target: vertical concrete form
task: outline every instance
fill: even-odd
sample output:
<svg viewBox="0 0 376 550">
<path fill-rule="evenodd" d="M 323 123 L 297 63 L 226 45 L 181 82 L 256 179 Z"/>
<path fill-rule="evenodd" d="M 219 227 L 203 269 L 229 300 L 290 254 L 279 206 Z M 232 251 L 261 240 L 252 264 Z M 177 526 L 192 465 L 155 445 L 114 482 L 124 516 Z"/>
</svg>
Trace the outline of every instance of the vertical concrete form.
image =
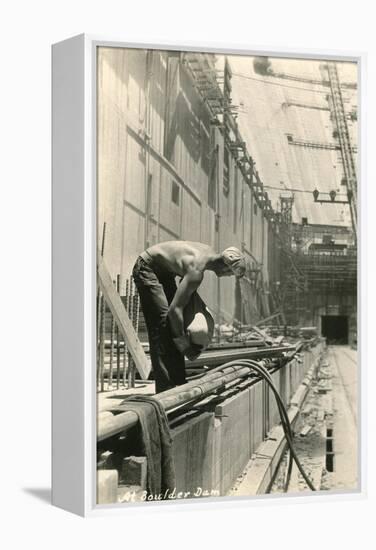
<svg viewBox="0 0 376 550">
<path fill-rule="evenodd" d="M 280 394 L 283 402 L 286 407 L 289 403 L 290 397 L 290 385 L 289 381 L 290 377 L 290 364 L 287 364 L 280 372 Z"/>
<path fill-rule="evenodd" d="M 222 461 L 221 460 L 222 436 L 222 418 L 214 418 L 213 441 L 213 446 L 212 469 L 213 489 L 220 493 L 221 489 Z"/>
<path fill-rule="evenodd" d="M 280 423 L 280 417 L 278 408 L 275 397 L 272 391 L 269 388 L 269 401 L 268 405 L 269 423 L 269 428 L 272 428 L 276 424 Z M 280 392 L 281 371 L 278 371 L 272 374 L 272 379 L 274 384 L 279 394 Z"/>
<path fill-rule="evenodd" d="M 250 401 L 250 390 L 246 389 L 217 406 L 215 410 L 215 415 L 222 418 L 221 429 L 220 461 L 221 465 L 221 494 L 225 494 L 230 489 L 237 477 L 242 471 L 246 465 L 249 459 L 251 446 L 249 425 L 251 423 L 249 399 Z"/>
<path fill-rule="evenodd" d="M 260 382 L 251 387 L 251 391 L 252 391 L 250 403 L 251 415 L 252 422 L 253 444 L 251 451 L 254 452 L 263 439 L 264 429 L 264 420 L 263 416 L 264 404 L 264 389 L 263 384 L 264 383 Z"/>
<path fill-rule="evenodd" d="M 213 482 L 213 465 L 214 415 L 211 413 L 204 413 L 187 421 L 172 430 L 174 462 L 176 471 L 177 485 L 177 491 L 189 491 L 193 494 L 200 488 L 211 491 Z"/>
</svg>

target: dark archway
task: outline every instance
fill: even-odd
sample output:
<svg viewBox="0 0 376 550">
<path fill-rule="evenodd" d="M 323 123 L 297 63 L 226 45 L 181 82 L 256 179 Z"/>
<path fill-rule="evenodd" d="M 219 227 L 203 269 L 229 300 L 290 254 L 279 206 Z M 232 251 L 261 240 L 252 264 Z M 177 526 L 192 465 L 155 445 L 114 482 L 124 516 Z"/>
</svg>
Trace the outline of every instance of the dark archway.
<svg viewBox="0 0 376 550">
<path fill-rule="evenodd" d="M 341 345 L 348 344 L 348 316 L 333 316 L 328 315 L 328 316 L 321 316 L 322 324 L 321 322 L 322 330 L 322 336 L 326 337 L 327 340 L 327 344 Z"/>
</svg>

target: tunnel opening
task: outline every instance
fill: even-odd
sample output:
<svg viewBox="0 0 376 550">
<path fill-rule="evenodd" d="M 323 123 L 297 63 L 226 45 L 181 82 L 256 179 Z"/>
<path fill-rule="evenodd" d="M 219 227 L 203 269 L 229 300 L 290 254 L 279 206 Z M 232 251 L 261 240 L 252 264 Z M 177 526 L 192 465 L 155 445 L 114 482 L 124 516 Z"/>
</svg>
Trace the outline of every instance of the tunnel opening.
<svg viewBox="0 0 376 550">
<path fill-rule="evenodd" d="M 322 336 L 326 338 L 328 345 L 344 345 L 348 344 L 348 317 L 339 315 L 335 316 L 322 316 L 321 319 L 322 332 Z"/>
</svg>

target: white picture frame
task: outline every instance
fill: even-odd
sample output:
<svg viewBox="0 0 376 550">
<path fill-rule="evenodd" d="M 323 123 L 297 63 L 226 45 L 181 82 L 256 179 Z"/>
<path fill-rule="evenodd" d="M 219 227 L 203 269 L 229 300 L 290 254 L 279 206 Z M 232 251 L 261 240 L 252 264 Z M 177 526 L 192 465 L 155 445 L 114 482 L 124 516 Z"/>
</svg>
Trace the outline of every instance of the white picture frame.
<svg viewBox="0 0 376 550">
<path fill-rule="evenodd" d="M 52 405 L 52 436 L 52 501 L 54 505 L 83 516 L 92 516 L 115 513 L 125 513 L 133 504 L 96 506 L 96 378 L 95 359 L 96 231 L 96 49 L 101 46 L 218 52 L 312 59 L 335 59 L 358 62 L 359 71 L 359 105 L 364 106 L 366 54 L 359 52 L 346 53 L 335 51 L 290 50 L 270 51 L 248 45 L 241 48 L 229 45 L 204 43 L 197 44 L 167 43 L 163 44 L 131 43 L 121 40 L 84 35 L 80 35 L 53 45 L 52 52 L 52 158 L 53 273 L 52 294 L 53 298 Z M 324 501 L 364 497 L 366 487 L 364 442 L 365 372 L 360 368 L 359 399 L 360 424 L 358 462 L 360 467 L 359 488 L 355 493 L 337 494 L 320 494 L 298 497 L 274 497 L 282 502 L 312 498 Z M 364 112 L 360 109 L 360 174 L 361 190 L 359 203 L 363 205 L 364 175 Z M 364 334 L 361 329 L 365 318 L 364 301 L 358 317 L 359 358 L 364 348 Z M 365 231 L 364 208 L 360 206 L 359 218 L 361 226 L 358 235 L 359 264 L 363 261 L 361 236 Z M 258 505 L 261 497 L 256 499 L 235 497 L 231 501 L 231 505 Z M 197 506 L 197 502 L 184 501 L 184 503 L 170 502 L 167 506 Z M 215 498 L 200 502 L 200 506 L 217 504 L 225 499 Z M 358 272 L 358 298 L 364 281 L 363 274 Z M 154 502 L 146 506 L 160 506 Z"/>
</svg>

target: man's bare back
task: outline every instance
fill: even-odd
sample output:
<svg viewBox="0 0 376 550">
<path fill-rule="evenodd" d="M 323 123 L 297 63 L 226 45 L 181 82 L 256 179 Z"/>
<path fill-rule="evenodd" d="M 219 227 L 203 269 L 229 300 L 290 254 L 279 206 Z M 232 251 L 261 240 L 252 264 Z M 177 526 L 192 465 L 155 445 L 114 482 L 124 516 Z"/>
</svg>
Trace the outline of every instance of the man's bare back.
<svg viewBox="0 0 376 550">
<path fill-rule="evenodd" d="M 152 260 L 152 266 L 158 269 L 159 273 L 165 271 L 174 275 L 180 276 L 181 280 L 172 299 L 169 304 L 167 316 L 173 341 L 177 349 L 189 359 L 194 358 L 200 351 L 190 340 L 189 335 L 185 334 L 184 319 L 183 313 L 192 295 L 199 287 L 204 277 L 204 272 L 208 270 L 212 271 L 219 277 L 235 275 L 240 278 L 245 272 L 245 260 L 243 254 L 236 247 L 229 247 L 221 253 L 216 252 L 207 244 L 189 241 L 165 241 L 152 246 L 141 254 L 141 258 L 145 261 Z M 151 294 L 149 298 L 152 302 L 153 298 Z"/>
<path fill-rule="evenodd" d="M 202 273 L 220 256 L 209 246 L 200 242 L 184 241 L 166 241 L 152 246 L 145 251 L 156 263 L 160 267 L 178 276 L 183 277 L 191 270 Z"/>
</svg>

